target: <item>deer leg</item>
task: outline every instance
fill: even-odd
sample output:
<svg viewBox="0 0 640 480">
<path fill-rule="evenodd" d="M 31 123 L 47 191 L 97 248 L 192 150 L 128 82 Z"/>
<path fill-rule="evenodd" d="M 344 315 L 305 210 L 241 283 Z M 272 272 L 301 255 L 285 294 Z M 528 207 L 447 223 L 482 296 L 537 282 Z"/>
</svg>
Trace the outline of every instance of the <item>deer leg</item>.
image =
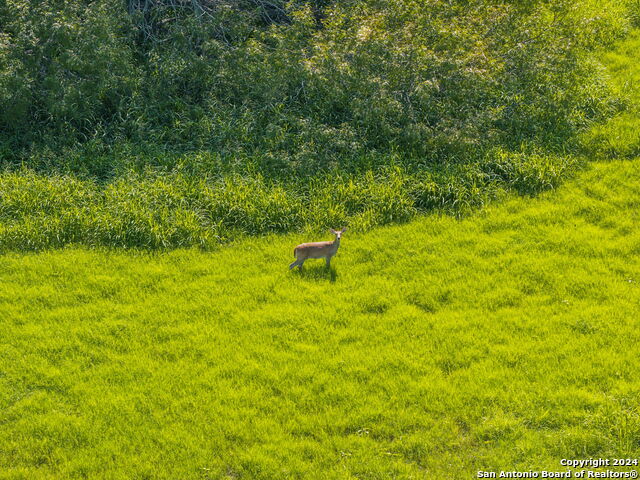
<svg viewBox="0 0 640 480">
<path fill-rule="evenodd" d="M 290 270 L 294 268 L 294 267 L 298 265 L 298 260 L 294 261 L 294 262 L 290 264 L 289 268 Z"/>
<path fill-rule="evenodd" d="M 326 259 L 326 268 L 330 268 L 330 266 L 331 256 L 327 256 Z"/>
<path fill-rule="evenodd" d="M 304 259 L 302 260 L 297 261 L 299 262 L 299 270 L 301 271 L 303 269 L 303 265 L 305 260 Z"/>
</svg>

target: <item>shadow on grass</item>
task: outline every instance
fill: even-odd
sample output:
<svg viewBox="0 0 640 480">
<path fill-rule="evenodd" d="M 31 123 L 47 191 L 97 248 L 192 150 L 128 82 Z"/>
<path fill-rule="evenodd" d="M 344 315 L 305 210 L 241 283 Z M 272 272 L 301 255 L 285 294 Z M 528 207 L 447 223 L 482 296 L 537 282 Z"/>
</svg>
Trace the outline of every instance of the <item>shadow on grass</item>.
<svg viewBox="0 0 640 480">
<path fill-rule="evenodd" d="M 300 277 L 308 280 L 321 281 L 327 281 L 333 283 L 337 280 L 338 275 L 334 267 L 327 268 L 326 266 L 313 266 L 309 267 L 305 266 L 302 270 L 297 269 L 299 268 L 294 269 L 294 274 Z"/>
</svg>

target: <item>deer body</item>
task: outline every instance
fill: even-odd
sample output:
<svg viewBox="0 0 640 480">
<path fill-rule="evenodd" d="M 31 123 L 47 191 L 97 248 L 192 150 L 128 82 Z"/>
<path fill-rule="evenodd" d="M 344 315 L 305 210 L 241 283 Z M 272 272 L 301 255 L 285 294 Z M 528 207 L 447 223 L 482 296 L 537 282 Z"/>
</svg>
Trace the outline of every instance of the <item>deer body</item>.
<svg viewBox="0 0 640 480">
<path fill-rule="evenodd" d="M 330 230 L 336 237 L 334 241 L 329 241 L 305 243 L 296 246 L 294 250 L 294 255 L 297 259 L 288 267 L 291 269 L 298 266 L 301 270 L 305 261 L 310 258 L 315 259 L 322 258 L 326 258 L 326 266 L 329 267 L 331 259 L 337 252 L 340 245 L 340 240 L 342 233 L 346 232 L 346 227 L 340 231 Z"/>
</svg>

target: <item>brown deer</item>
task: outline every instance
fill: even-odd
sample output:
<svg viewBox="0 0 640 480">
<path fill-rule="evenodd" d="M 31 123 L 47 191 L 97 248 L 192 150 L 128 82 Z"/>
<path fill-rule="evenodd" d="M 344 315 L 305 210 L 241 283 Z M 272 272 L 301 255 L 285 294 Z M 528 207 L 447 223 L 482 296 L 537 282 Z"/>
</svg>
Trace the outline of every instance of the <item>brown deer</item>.
<svg viewBox="0 0 640 480">
<path fill-rule="evenodd" d="M 301 244 L 295 247 L 294 254 L 297 260 L 290 264 L 289 268 L 292 269 L 297 266 L 298 266 L 301 271 L 305 260 L 312 258 L 326 258 L 326 267 L 329 268 L 331 259 L 337 252 L 340 245 L 341 236 L 347 229 L 345 226 L 342 230 L 338 231 L 331 229 L 329 230 L 336 237 L 334 241 L 329 241 L 306 243 Z"/>
</svg>

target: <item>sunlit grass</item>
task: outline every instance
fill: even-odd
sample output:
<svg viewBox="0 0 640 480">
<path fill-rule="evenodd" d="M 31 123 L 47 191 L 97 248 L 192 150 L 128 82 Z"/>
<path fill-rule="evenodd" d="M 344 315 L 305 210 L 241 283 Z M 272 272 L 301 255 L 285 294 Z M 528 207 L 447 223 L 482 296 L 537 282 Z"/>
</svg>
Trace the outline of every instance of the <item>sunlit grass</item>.
<svg viewBox="0 0 640 480">
<path fill-rule="evenodd" d="M 152 177 L 137 183 L 121 180 L 101 191 L 95 183 L 70 178 L 3 174 L 0 231 L 3 250 L 48 248 L 76 242 L 86 245 L 39 253 L 10 252 L 0 256 L 0 478 L 209 479 L 448 479 L 475 478 L 477 470 L 562 470 L 561 458 L 637 458 L 640 454 L 640 357 L 636 354 L 640 333 L 640 174 L 636 160 L 610 160 L 637 156 L 634 49 L 639 40 L 633 37 L 607 60 L 629 100 L 630 110 L 591 132 L 592 151 L 608 161 L 591 164 L 561 188 L 535 197 L 509 197 L 463 220 L 436 214 L 401 225 L 370 230 L 376 225 L 414 217 L 418 210 L 468 201 L 467 211 L 484 203 L 478 185 L 416 179 L 398 185 L 392 174 L 379 183 L 347 178 L 333 184 L 316 182 L 314 211 L 276 189 L 263 189 L 261 197 L 241 183 L 210 192 L 205 183 L 170 183 Z M 488 166 L 501 196 L 505 185 L 525 194 L 556 187 L 574 165 L 551 162 L 546 156 L 503 155 Z M 339 227 L 348 220 L 351 226 L 329 271 L 322 261 L 307 261 L 304 272 L 288 271 L 297 242 L 323 239 L 300 233 L 239 240 L 220 248 L 214 234 L 222 232 L 228 242 L 238 232 L 259 234 L 324 225 Z M 139 246 L 147 251 L 87 249 L 87 245 Z M 204 245 L 213 250 L 163 250 L 164 246 Z M 213 206 L 225 229 L 209 222 Z"/>
<path fill-rule="evenodd" d="M 559 468 L 560 458 L 623 457 L 640 455 L 639 372 L 640 254 L 640 174 L 634 161 L 596 164 L 560 190 L 537 199 L 515 198 L 463 221 L 433 215 L 407 225 L 383 228 L 364 234 L 348 232 L 329 272 L 320 261 L 307 263 L 305 273 L 288 272 L 294 244 L 310 238 L 295 235 L 246 240 L 207 254 L 185 249 L 161 254 L 71 249 L 35 254 L 10 254 L 0 257 L 0 478 L 321 478 L 473 478 L 475 470 Z"/>
<path fill-rule="evenodd" d="M 637 62 L 637 52 L 640 47 L 640 32 L 634 31 L 614 49 L 602 55 L 612 86 L 618 95 L 626 101 L 628 107 L 602 125 L 595 125 L 585 133 L 584 137 L 586 146 L 592 154 L 605 158 L 633 158 L 640 155 L 640 71 Z"/>
</svg>

